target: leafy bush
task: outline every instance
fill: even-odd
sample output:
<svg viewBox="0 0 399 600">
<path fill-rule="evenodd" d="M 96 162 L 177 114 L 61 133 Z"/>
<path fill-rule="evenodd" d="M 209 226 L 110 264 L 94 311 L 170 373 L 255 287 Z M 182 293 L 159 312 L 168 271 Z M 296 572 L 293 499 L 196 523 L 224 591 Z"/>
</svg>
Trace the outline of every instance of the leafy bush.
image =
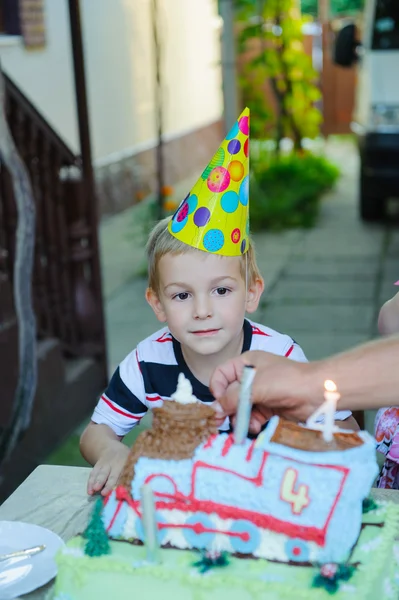
<svg viewBox="0 0 399 600">
<path fill-rule="evenodd" d="M 278 157 L 261 155 L 251 161 L 250 206 L 251 230 L 256 231 L 264 229 L 280 230 L 286 228 L 302 227 L 307 228 L 314 226 L 318 215 L 320 199 L 323 193 L 333 186 L 339 176 L 339 169 L 329 162 L 326 158 L 309 153 L 298 154 L 293 153 L 287 156 Z"/>
</svg>

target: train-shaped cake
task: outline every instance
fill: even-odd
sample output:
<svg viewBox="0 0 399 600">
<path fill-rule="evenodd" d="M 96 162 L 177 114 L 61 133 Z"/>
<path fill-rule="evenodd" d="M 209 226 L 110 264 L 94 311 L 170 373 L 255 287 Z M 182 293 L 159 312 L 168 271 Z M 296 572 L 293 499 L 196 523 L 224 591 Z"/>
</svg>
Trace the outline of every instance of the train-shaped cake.
<svg viewBox="0 0 399 600">
<path fill-rule="evenodd" d="M 142 485 L 149 482 L 154 494 L 159 543 L 181 549 L 190 548 L 255 556 L 282 562 L 323 564 L 329 562 L 339 563 L 347 560 L 361 530 L 363 500 L 367 497 L 378 470 L 375 455 L 375 442 L 367 432 L 337 432 L 330 443 L 325 442 L 320 431 L 273 417 L 264 432 L 255 440 L 246 439 L 243 444 L 235 444 L 233 434 L 212 434 L 195 448 L 190 456 L 179 459 L 143 456 L 138 457 L 130 484 L 118 486 L 108 497 L 104 506 L 103 519 L 110 538 L 127 540 L 144 539 L 140 498 Z"/>
</svg>

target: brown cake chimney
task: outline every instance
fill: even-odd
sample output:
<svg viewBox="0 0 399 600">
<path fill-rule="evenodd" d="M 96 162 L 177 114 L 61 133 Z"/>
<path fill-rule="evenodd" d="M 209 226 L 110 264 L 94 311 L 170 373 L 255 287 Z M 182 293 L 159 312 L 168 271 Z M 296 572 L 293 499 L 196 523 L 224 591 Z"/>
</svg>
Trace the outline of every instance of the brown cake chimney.
<svg viewBox="0 0 399 600">
<path fill-rule="evenodd" d="M 172 400 L 165 401 L 162 407 L 153 409 L 153 421 L 152 428 L 140 434 L 132 447 L 119 480 L 119 484 L 130 490 L 131 482 L 134 476 L 134 467 L 138 459 L 143 456 L 150 458 L 158 458 L 168 460 L 180 460 L 192 457 L 197 446 L 214 434 L 218 432 L 215 419 L 215 412 L 211 407 L 198 401 L 194 403 L 183 404 Z"/>
</svg>

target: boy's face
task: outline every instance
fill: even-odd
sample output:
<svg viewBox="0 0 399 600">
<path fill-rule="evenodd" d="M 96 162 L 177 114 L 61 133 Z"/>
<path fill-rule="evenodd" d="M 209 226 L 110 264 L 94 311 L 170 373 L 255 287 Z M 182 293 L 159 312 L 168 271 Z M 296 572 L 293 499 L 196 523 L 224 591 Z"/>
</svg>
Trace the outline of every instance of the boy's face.
<svg viewBox="0 0 399 600">
<path fill-rule="evenodd" d="M 147 299 L 159 320 L 167 323 L 172 335 L 184 346 L 201 355 L 213 355 L 238 342 L 241 336 L 245 312 L 256 311 L 263 288 L 263 280 L 258 280 L 246 290 L 240 267 L 242 258 L 238 257 L 229 257 L 197 252 L 189 252 L 181 255 L 167 254 L 160 259 L 158 267 L 159 279 L 159 297 L 151 289 L 147 290 Z"/>
</svg>

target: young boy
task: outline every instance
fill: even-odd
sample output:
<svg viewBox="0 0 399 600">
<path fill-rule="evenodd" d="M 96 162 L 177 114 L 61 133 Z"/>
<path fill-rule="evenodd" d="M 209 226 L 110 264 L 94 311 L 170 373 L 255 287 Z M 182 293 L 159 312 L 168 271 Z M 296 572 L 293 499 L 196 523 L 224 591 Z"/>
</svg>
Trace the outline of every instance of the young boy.
<svg viewBox="0 0 399 600">
<path fill-rule="evenodd" d="M 94 467 L 88 482 L 88 494 L 100 491 L 105 496 L 116 484 L 129 450 L 120 440 L 140 421 L 149 408 L 160 406 L 171 397 L 176 388 L 179 373 L 183 372 L 191 383 L 194 395 L 203 402 L 213 402 L 208 386 L 211 374 L 217 365 L 247 350 L 264 350 L 300 361 L 307 361 L 303 351 L 290 337 L 245 319 L 245 312 L 252 313 L 257 309 L 264 284 L 256 263 L 254 249 L 248 237 L 248 146 L 244 145 L 248 137 L 248 118 L 245 110 L 200 179 L 172 218 L 160 222 L 154 229 L 147 244 L 149 279 L 146 297 L 157 318 L 168 326 L 144 340 L 123 360 L 95 409 L 92 420 L 81 437 L 81 453 Z M 357 425 L 348 410 L 336 413 L 337 420 L 345 420 L 344 426 L 356 429 Z M 230 424 L 226 421 L 219 429 L 228 430 Z M 217 156 L 220 164 L 215 166 Z"/>
</svg>

